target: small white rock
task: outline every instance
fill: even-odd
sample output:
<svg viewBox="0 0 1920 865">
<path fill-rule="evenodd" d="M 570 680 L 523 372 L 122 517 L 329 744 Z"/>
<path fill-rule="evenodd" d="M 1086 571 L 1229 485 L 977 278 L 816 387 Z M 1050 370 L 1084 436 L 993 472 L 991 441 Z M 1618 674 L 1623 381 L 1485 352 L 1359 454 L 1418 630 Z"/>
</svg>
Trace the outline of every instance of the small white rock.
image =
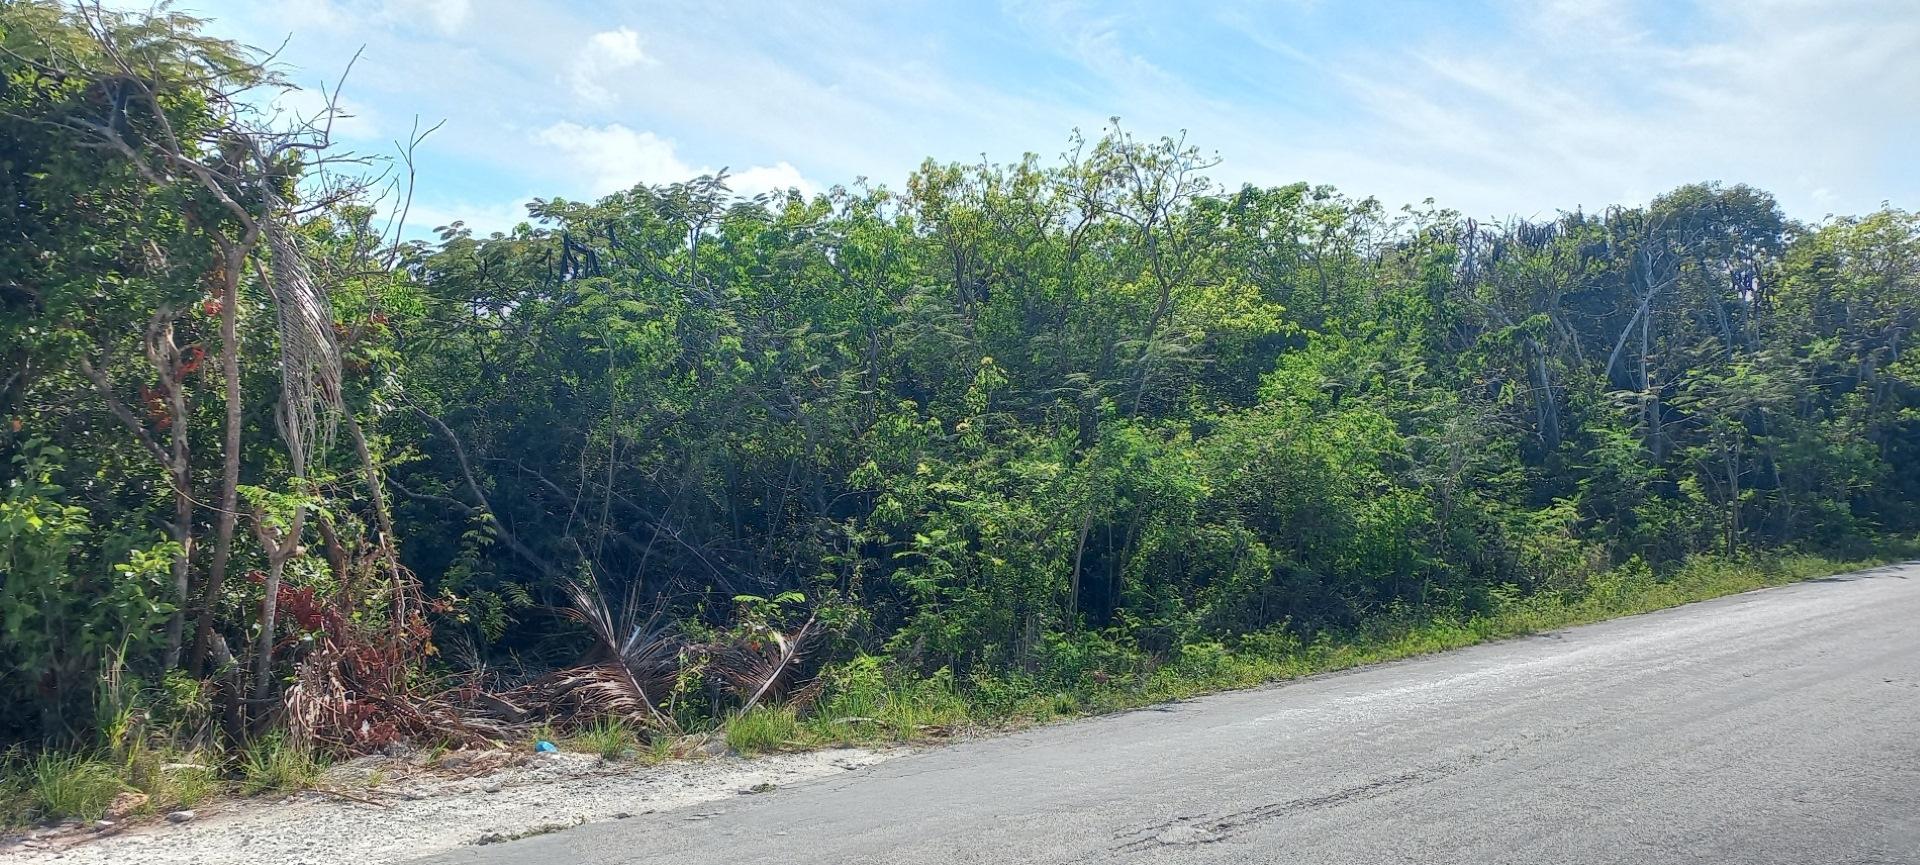
<svg viewBox="0 0 1920 865">
<path fill-rule="evenodd" d="M 168 813 L 166 818 L 169 822 L 178 824 L 189 822 L 195 819 L 197 815 L 193 810 L 181 810 Z"/>
</svg>

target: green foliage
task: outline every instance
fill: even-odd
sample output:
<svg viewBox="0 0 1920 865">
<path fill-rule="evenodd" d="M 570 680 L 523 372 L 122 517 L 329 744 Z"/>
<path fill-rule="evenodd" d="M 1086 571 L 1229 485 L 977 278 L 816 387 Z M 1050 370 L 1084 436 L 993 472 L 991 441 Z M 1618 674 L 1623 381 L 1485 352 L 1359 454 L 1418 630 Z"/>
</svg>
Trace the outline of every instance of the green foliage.
<svg viewBox="0 0 1920 865">
<path fill-rule="evenodd" d="M 64 451 L 41 440 L 29 440 L 13 458 L 18 471 L 8 483 L 0 509 L 0 671 L 0 717 L 37 712 L 40 729 L 48 736 L 62 736 L 89 725 L 100 669 L 110 656 L 144 652 L 153 646 L 155 627 L 171 610 L 156 598 L 164 593 L 162 580 L 176 551 L 169 542 L 125 551 L 125 560 L 108 566 L 93 555 L 98 548 L 87 543 L 94 532 L 87 509 L 62 503 L 64 489 L 52 480 Z"/>
<path fill-rule="evenodd" d="M 721 176 L 623 191 L 596 201 L 536 200 L 522 225 L 484 238 L 463 227 L 384 249 L 366 201 L 304 205 L 294 231 L 329 294 L 342 361 L 340 444 L 303 460 L 286 439 L 276 294 L 255 273 L 276 256 L 252 251 L 229 270 L 220 240 L 270 202 L 324 186 L 277 162 L 242 173 L 240 213 L 192 178 L 148 174 L 160 119 L 188 134 L 162 165 L 221 158 L 251 129 L 230 95 L 271 80 L 185 16 L 80 18 L 52 3 L 1 5 L 0 218 L 0 360 L 0 455 L 10 467 L 0 526 L 0 737 L 95 742 L 124 756 L 141 740 L 248 739 L 304 664 L 381 662 L 353 682 L 405 690 L 449 665 L 520 679 L 607 654 L 555 609 L 582 573 L 635 613 L 633 681 L 685 730 L 723 726 L 742 752 L 812 741 L 912 739 L 970 723 L 1071 714 L 1288 676 L 1641 609 L 1792 576 L 1792 554 L 1863 550 L 1920 528 L 1920 268 L 1920 217 L 1898 209 L 1798 226 L 1753 187 L 1688 184 L 1641 206 L 1491 226 L 1431 205 L 1395 213 L 1324 186 L 1225 189 L 1205 177 L 1214 162 L 1183 140 L 1076 133 L 1060 161 L 924 165 L 898 186 L 740 199 Z M 124 113 L 135 152 L 106 159 L 77 137 L 123 79 L 98 40 L 135 44 L 152 79 Z M 298 785 L 311 759 L 269 735 L 247 752 L 262 786 Z M 796 692 L 820 677 L 811 714 L 764 706 L 734 717 L 740 682 Z M 607 726 L 575 738 L 600 754 L 634 748 L 632 733 Z"/>
</svg>

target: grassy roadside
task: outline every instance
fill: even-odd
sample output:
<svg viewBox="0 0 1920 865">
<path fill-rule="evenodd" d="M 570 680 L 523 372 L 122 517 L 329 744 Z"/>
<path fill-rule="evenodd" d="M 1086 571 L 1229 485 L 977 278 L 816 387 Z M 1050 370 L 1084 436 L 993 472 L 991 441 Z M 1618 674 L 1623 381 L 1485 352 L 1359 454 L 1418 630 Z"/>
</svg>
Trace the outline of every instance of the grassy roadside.
<svg viewBox="0 0 1920 865">
<path fill-rule="evenodd" d="M 1361 630 L 1304 640 L 1284 632 L 1257 633 L 1229 643 L 1190 644 L 1166 663 L 1141 662 L 1126 670 L 1091 669 L 1071 678 L 1049 682 L 1030 676 L 976 677 L 962 684 L 945 675 L 913 682 L 889 681 L 874 658 L 838 669 L 825 698 L 804 717 L 787 708 L 764 708 L 730 720 L 724 729 L 730 746 L 745 753 L 846 744 L 870 744 L 924 739 L 965 727 L 1004 729 L 1129 709 L 1206 694 L 1256 686 L 1631 615 L 1920 557 L 1920 539 L 1886 543 L 1865 558 L 1848 559 L 1809 554 L 1765 554 L 1739 558 L 1697 557 L 1663 575 L 1635 562 L 1594 577 L 1576 590 L 1497 597 L 1491 611 L 1473 616 L 1443 613 L 1383 619 Z"/>
<path fill-rule="evenodd" d="M 1920 557 L 1920 540 L 1884 544 L 1870 556 L 1853 560 L 1806 554 L 1699 557 L 1664 575 L 1635 563 L 1603 573 L 1573 590 L 1497 596 L 1489 612 L 1473 615 L 1438 613 L 1383 618 L 1362 629 L 1304 640 L 1286 631 L 1257 632 L 1228 643 L 1188 644 L 1164 662 L 1134 654 L 1106 654 L 1061 673 L 977 675 L 961 680 L 945 672 L 926 678 L 899 677 L 880 657 L 860 657 L 827 671 L 828 684 L 819 700 L 803 712 L 789 706 L 760 707 L 697 735 L 700 741 L 721 737 L 732 750 L 748 755 L 840 745 L 871 745 L 939 739 L 961 730 L 1007 730 L 1061 719 L 1108 713 L 1216 692 L 1245 688 L 1593 622 Z M 83 820 L 162 814 L 222 795 L 288 791 L 313 785 L 324 767 L 315 756 L 271 737 L 228 759 L 132 746 L 89 753 L 10 755 L 0 765 L 0 828 L 53 819 Z M 701 751 L 694 740 L 651 737 L 609 719 L 565 736 L 545 728 L 536 737 L 556 741 L 566 750 L 599 755 L 606 760 L 656 763 Z"/>
</svg>

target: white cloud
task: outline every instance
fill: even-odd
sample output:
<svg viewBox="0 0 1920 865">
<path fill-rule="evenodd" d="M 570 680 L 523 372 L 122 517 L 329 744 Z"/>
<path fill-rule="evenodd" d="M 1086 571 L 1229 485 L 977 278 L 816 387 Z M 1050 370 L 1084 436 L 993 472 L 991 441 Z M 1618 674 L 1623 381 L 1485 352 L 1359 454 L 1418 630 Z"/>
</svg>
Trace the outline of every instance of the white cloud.
<svg viewBox="0 0 1920 865">
<path fill-rule="evenodd" d="M 1454 34 L 1411 45 L 1367 45 L 1341 58 L 1333 77 L 1354 99 L 1353 110 L 1336 119 L 1335 135 L 1353 145 L 1353 156 L 1401 163 L 1417 170 L 1382 176 L 1355 158 L 1331 179 L 1352 190 L 1410 202 L 1427 195 L 1480 216 L 1551 215 L 1555 208 L 1639 202 L 1682 183 L 1703 180 L 1753 183 L 1778 195 L 1791 214 L 1813 217 L 1835 206 L 1843 189 L 1854 191 L 1841 206 L 1872 207 L 1878 200 L 1857 194 L 1886 180 L 1875 153 L 1920 106 L 1920 67 L 1902 61 L 1920 51 L 1920 18 L 1891 14 L 1901 4 L 1813 4 L 1708 0 L 1684 9 L 1701 19 L 1684 29 L 1658 27 L 1661 14 L 1680 14 L 1683 8 L 1629 0 L 1561 0 L 1545 5 L 1514 2 L 1514 32 L 1471 37 Z M 1808 165 L 1819 165 L 1818 179 L 1806 176 Z"/>
<path fill-rule="evenodd" d="M 647 131 L 637 131 L 617 123 L 600 126 L 588 126 L 564 120 L 537 131 L 536 141 L 560 153 L 564 158 L 564 169 L 589 195 L 601 196 L 640 184 L 657 185 L 684 181 L 698 176 L 717 173 L 717 168 L 691 165 L 678 156 L 674 142 Z M 819 189 L 789 162 L 781 161 L 769 166 L 754 166 L 728 174 L 728 188 L 745 195 L 797 188 L 807 195 Z"/>
<path fill-rule="evenodd" d="M 729 175 L 726 180 L 728 187 L 737 193 L 750 196 L 762 193 L 779 193 L 796 188 L 803 196 L 810 197 L 818 191 L 817 187 L 800 173 L 798 169 L 785 160 L 774 165 L 752 167 Z"/>
<path fill-rule="evenodd" d="M 530 222 L 526 207 L 533 196 L 523 196 L 514 200 L 483 203 L 439 200 L 431 201 L 415 200 L 407 211 L 404 232 L 406 238 L 432 239 L 436 228 L 448 226 L 457 220 L 477 236 L 484 236 L 496 232 L 507 232 L 520 222 Z"/>
<path fill-rule="evenodd" d="M 673 143 L 650 132 L 633 130 L 618 123 L 597 127 L 563 121 L 539 130 L 537 140 L 565 156 L 569 172 L 582 181 L 590 195 L 602 195 L 628 188 L 637 183 L 661 184 L 684 180 L 703 173 L 677 158 Z"/>
<path fill-rule="evenodd" d="M 640 64 L 656 62 L 641 49 L 638 33 L 625 27 L 615 30 L 599 32 L 590 37 L 573 64 L 570 77 L 574 93 L 584 101 L 596 104 L 607 104 L 616 101 L 616 94 L 608 85 L 608 78 Z"/>
</svg>

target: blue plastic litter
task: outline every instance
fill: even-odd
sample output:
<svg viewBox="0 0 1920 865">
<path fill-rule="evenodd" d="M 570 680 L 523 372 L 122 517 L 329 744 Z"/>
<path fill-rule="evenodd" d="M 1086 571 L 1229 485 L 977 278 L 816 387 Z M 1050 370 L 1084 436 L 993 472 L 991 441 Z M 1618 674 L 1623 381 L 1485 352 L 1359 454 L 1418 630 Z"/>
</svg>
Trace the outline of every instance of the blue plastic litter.
<svg viewBox="0 0 1920 865">
<path fill-rule="evenodd" d="M 542 740 L 536 742 L 534 750 L 540 753 L 548 753 L 557 752 L 558 748 L 551 742 Z"/>
</svg>

